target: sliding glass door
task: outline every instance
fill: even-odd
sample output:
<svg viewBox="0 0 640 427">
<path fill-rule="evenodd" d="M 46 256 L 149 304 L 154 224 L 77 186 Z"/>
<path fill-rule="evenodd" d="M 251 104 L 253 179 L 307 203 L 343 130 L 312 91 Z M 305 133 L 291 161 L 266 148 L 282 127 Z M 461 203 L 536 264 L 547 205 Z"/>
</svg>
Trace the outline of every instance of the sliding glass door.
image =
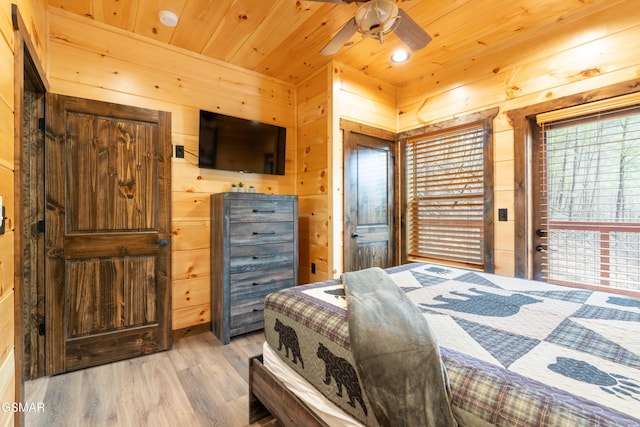
<svg viewBox="0 0 640 427">
<path fill-rule="evenodd" d="M 532 181 L 533 185 L 534 277 L 540 280 L 577 286 L 604 286 L 640 290 L 640 107 L 627 108 L 590 114 L 577 117 L 563 117 L 557 114 L 537 117 L 542 133 L 534 136 Z"/>
</svg>

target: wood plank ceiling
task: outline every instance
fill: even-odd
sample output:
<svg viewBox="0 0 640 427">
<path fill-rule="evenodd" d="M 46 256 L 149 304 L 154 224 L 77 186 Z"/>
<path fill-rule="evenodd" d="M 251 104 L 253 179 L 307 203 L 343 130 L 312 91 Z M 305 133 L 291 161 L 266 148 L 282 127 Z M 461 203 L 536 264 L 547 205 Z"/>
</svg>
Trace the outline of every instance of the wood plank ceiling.
<svg viewBox="0 0 640 427">
<path fill-rule="evenodd" d="M 384 43 L 356 34 L 337 55 L 323 56 L 318 53 L 337 31 L 356 13 L 357 3 L 343 4 L 296 0 L 48 0 L 49 6 L 62 9 L 144 36 L 267 75 L 280 80 L 296 84 L 334 59 L 399 87 L 405 87 L 413 82 L 433 79 L 435 85 L 439 75 L 470 72 L 479 58 L 494 58 L 491 66 L 494 71 L 516 60 L 513 56 L 526 54 L 528 48 L 534 51 L 536 43 L 553 36 L 554 25 L 588 19 L 595 14 L 611 9 L 628 0 L 397 0 L 398 6 L 406 12 L 434 38 L 428 46 L 412 54 L 408 64 L 394 64 L 390 59 L 391 52 L 404 45 L 394 34 L 387 36 Z M 165 27 L 159 21 L 158 10 L 169 9 L 180 17 L 176 27 Z M 493 70 L 474 71 L 487 73 Z"/>
</svg>

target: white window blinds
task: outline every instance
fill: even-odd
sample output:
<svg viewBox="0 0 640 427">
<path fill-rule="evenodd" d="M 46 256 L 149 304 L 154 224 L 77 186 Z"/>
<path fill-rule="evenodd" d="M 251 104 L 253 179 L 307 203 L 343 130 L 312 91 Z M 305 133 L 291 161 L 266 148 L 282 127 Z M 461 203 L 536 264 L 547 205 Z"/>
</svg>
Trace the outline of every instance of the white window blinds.
<svg viewBox="0 0 640 427">
<path fill-rule="evenodd" d="M 482 267 L 484 263 L 484 201 L 485 193 L 484 170 L 484 137 L 482 122 L 460 128 L 420 136 L 409 139 L 406 144 L 407 220 L 407 257 L 413 260 L 442 260 Z"/>
<path fill-rule="evenodd" d="M 540 178 L 543 182 L 541 198 L 541 223 L 548 229 L 543 256 L 543 278 L 555 283 L 597 285 L 634 289 L 640 288 L 640 107 L 626 107 L 621 109 L 591 114 L 579 117 L 567 117 L 547 122 L 541 119 L 542 133 Z"/>
</svg>

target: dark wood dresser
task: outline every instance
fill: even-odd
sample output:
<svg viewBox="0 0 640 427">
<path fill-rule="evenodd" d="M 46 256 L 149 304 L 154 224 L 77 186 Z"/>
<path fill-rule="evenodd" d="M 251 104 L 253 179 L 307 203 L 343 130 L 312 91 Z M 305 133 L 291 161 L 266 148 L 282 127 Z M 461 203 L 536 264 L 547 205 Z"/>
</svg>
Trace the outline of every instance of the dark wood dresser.
<svg viewBox="0 0 640 427">
<path fill-rule="evenodd" d="M 264 297 L 272 292 L 298 284 L 298 217 L 297 196 L 230 192 L 211 195 L 211 308 L 212 330 L 219 340 L 226 345 L 233 336 L 263 328 Z"/>
</svg>

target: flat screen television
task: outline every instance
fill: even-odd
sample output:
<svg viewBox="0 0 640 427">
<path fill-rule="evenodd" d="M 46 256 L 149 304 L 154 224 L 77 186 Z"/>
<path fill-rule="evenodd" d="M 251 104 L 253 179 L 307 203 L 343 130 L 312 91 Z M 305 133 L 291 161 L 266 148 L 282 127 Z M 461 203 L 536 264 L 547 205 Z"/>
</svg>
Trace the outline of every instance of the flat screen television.
<svg viewBox="0 0 640 427">
<path fill-rule="evenodd" d="M 286 128 L 282 127 L 201 110 L 200 113 L 198 166 L 204 168 L 251 173 L 284 175 L 285 169 Z"/>
</svg>

